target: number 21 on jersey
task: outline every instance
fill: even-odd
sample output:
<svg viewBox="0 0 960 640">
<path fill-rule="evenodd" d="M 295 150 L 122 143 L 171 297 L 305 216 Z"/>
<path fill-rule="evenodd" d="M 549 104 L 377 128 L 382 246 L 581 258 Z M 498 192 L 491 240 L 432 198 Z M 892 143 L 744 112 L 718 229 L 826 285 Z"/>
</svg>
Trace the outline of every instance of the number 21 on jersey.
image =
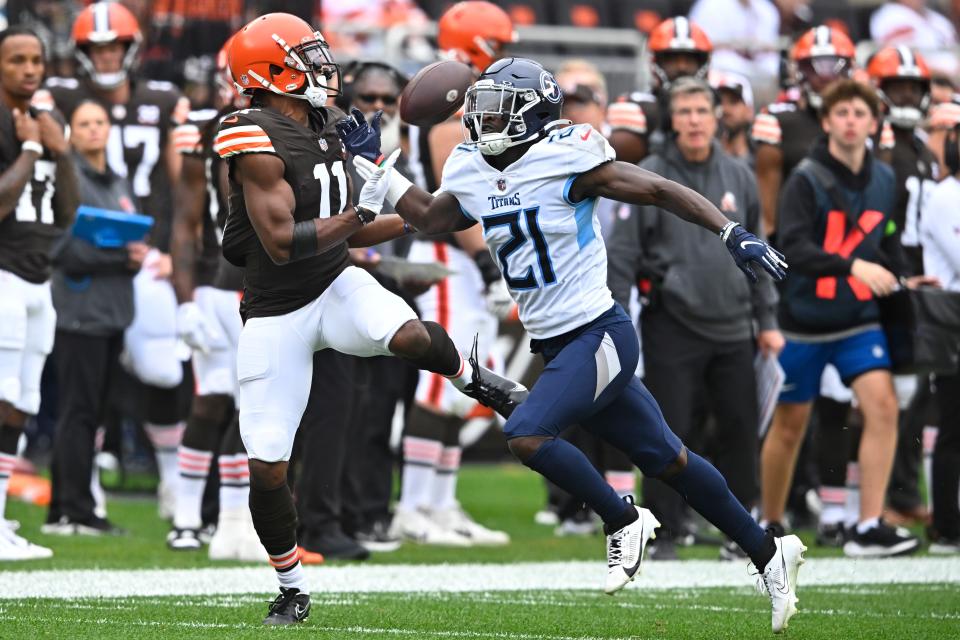
<svg viewBox="0 0 960 640">
<path fill-rule="evenodd" d="M 491 215 L 482 217 L 483 230 L 485 234 L 492 229 L 501 226 L 506 226 L 511 234 L 510 238 L 497 248 L 497 255 L 503 276 L 510 289 L 532 289 L 556 283 L 556 275 L 549 255 L 547 243 L 538 223 L 539 206 L 525 209 Z M 530 260 L 528 251 L 519 251 L 531 240 L 540 277 L 538 280 L 533 264 L 522 264 Z M 511 274 L 521 271 L 523 275 L 517 276 Z M 524 225 L 529 235 L 524 233 Z M 512 261 L 514 268 L 510 270 Z"/>
</svg>

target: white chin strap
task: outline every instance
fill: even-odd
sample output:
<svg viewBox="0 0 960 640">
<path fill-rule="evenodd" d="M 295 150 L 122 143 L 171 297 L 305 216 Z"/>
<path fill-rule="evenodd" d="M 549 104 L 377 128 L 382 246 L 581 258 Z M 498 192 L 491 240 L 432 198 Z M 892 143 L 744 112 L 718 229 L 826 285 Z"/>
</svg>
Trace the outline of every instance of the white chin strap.
<svg viewBox="0 0 960 640">
<path fill-rule="evenodd" d="M 112 89 L 121 85 L 127 78 L 127 72 L 124 70 L 114 72 L 104 73 L 95 72 L 90 75 L 91 79 L 94 84 L 103 89 Z"/>
<path fill-rule="evenodd" d="M 915 107 L 891 107 L 889 108 L 888 121 L 895 127 L 908 129 L 913 128 L 919 125 L 923 118 L 923 114 L 921 110 Z"/>
<path fill-rule="evenodd" d="M 328 98 L 328 94 L 325 88 L 311 85 L 304 92 L 303 96 L 313 108 L 318 109 L 322 107 L 326 104 Z"/>
</svg>

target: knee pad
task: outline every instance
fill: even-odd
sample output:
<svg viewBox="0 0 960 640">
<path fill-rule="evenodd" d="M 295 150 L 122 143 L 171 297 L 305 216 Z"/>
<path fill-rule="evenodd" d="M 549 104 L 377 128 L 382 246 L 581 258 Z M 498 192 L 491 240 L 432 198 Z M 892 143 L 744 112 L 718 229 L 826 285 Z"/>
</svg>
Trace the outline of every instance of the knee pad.
<svg viewBox="0 0 960 640">
<path fill-rule="evenodd" d="M 270 419 L 265 416 L 248 416 L 241 413 L 240 420 L 240 433 L 244 447 L 249 457 L 269 463 L 284 461 L 288 461 L 291 454 L 296 425 L 291 429 L 285 423 Z"/>
<path fill-rule="evenodd" d="M 13 298 L 0 302 L 0 349 L 16 351 L 21 351 L 25 348 L 27 332 L 27 316 L 25 303 Z"/>
<path fill-rule="evenodd" d="M 41 394 L 39 388 L 33 389 L 21 388 L 19 400 L 12 402 L 13 406 L 18 410 L 30 416 L 35 416 L 39 411 L 41 400 Z"/>
</svg>

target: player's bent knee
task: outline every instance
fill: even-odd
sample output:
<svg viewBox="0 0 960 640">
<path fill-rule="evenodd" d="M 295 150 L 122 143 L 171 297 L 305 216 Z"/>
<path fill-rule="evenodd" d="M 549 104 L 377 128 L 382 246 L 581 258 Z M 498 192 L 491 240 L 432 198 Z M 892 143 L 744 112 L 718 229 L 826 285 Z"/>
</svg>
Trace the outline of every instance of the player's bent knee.
<svg viewBox="0 0 960 640">
<path fill-rule="evenodd" d="M 522 436 L 508 440 L 508 447 L 511 452 L 520 462 L 525 463 L 532 459 L 542 445 L 552 438 L 541 436 Z"/>
<path fill-rule="evenodd" d="M 666 481 L 680 474 L 687 467 L 687 451 L 685 447 L 682 447 L 675 460 L 668 464 L 664 469 L 657 477 L 661 480 Z"/>
<path fill-rule="evenodd" d="M 270 462 L 254 458 L 249 459 L 250 480 L 251 486 L 260 490 L 269 490 L 274 489 L 286 483 L 287 479 L 287 471 L 288 463 L 284 461 Z"/>
<path fill-rule="evenodd" d="M 388 346 L 391 352 L 403 358 L 414 359 L 422 357 L 430 347 L 431 341 L 430 336 L 422 322 L 414 319 L 406 322 L 395 333 Z"/>
<path fill-rule="evenodd" d="M 286 463 L 289 458 L 292 446 L 291 431 L 284 426 L 274 427 L 267 427 L 259 426 L 251 428 L 244 427 L 244 420 L 241 414 L 241 437 L 245 448 L 250 458 L 259 460 L 266 464 L 277 463 Z"/>
</svg>

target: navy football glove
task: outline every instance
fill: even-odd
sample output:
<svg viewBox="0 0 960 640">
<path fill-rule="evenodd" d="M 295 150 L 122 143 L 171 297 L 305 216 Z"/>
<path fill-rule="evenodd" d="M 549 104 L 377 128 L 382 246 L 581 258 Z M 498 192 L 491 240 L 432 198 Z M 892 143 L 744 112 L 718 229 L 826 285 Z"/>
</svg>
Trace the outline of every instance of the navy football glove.
<svg viewBox="0 0 960 640">
<path fill-rule="evenodd" d="M 362 113 L 355 107 L 351 109 L 351 115 L 341 119 L 336 125 L 340 137 L 347 150 L 355 156 L 361 156 L 375 163 L 379 163 L 383 157 L 380 151 L 380 122 L 382 115 L 382 111 L 377 110 L 369 124 L 365 119 Z"/>
<path fill-rule="evenodd" d="M 739 223 L 729 222 L 721 230 L 720 235 L 739 268 L 745 273 L 752 282 L 756 283 L 758 278 L 750 263 L 758 263 L 774 280 L 781 280 L 785 279 L 787 265 L 784 255 L 742 227 Z"/>
</svg>

